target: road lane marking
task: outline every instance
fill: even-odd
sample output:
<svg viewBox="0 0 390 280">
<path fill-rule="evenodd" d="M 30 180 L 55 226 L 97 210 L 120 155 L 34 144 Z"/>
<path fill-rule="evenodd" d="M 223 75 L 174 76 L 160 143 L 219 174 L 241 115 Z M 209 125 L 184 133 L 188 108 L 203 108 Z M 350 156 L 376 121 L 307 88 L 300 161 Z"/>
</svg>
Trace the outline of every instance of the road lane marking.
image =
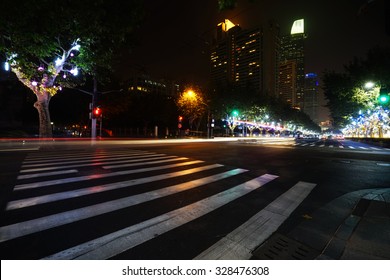
<svg viewBox="0 0 390 280">
<path fill-rule="evenodd" d="M 96 156 L 84 157 L 80 157 L 69 159 L 63 158 L 65 159 L 47 160 L 39 160 L 32 162 L 28 162 L 24 161 L 22 167 L 23 168 L 35 167 L 44 166 L 51 166 L 54 164 L 70 164 L 88 162 L 106 161 L 122 159 L 134 159 L 134 157 L 135 156 L 128 155 L 111 155 L 107 156 Z M 159 154 L 152 153 L 145 155 L 145 154 L 137 156 L 136 155 L 135 158 L 144 158 L 160 156 L 164 156 L 166 154 Z"/>
<path fill-rule="evenodd" d="M 25 179 L 30 179 L 40 177 L 50 176 L 67 174 L 76 173 L 79 171 L 75 169 L 69 169 L 71 170 L 66 170 L 49 172 L 39 173 L 23 175 L 19 175 L 17 178 L 18 180 Z"/>
<path fill-rule="evenodd" d="M 59 152 L 56 154 L 43 154 L 41 153 L 37 156 L 31 157 L 27 157 L 25 160 L 26 163 L 52 162 L 64 160 L 68 160 L 68 161 L 80 159 L 99 158 L 118 156 L 128 156 L 128 157 L 147 154 L 155 154 L 152 152 L 145 152 L 141 153 L 139 152 L 135 153 L 113 152 L 115 151 L 108 153 L 90 153 L 92 152 L 85 153 L 81 152 L 81 153 L 76 151 L 72 154 L 64 154 Z"/>
<path fill-rule="evenodd" d="M 146 154 L 151 154 L 154 152 L 140 151 L 122 151 L 96 152 L 72 151 L 68 153 L 66 151 L 62 152 L 57 152 L 54 154 L 48 154 L 41 152 L 33 154 L 31 153 L 27 156 L 25 160 L 26 162 L 30 162 L 46 160 L 60 160 L 65 158 L 67 159 L 78 158 L 107 156 L 120 155 L 129 155 L 127 156 Z"/>
<path fill-rule="evenodd" d="M 177 157 L 173 156 L 173 158 L 157 160 L 153 161 L 142 162 L 130 163 L 120 164 L 114 163 L 116 164 L 109 163 L 112 165 L 105 165 L 101 167 L 104 169 L 111 169 L 127 167 L 132 167 L 142 165 L 147 165 L 163 163 L 177 161 L 183 160 L 187 160 L 189 158 L 181 157 Z M 126 162 L 133 162 L 131 161 L 123 161 Z"/>
<path fill-rule="evenodd" d="M 191 161 L 173 164 L 154 167 L 136 169 L 132 170 L 127 170 L 101 174 L 95 174 L 83 176 L 60 179 L 55 180 L 43 181 L 32 183 L 22 184 L 14 186 L 14 191 L 18 191 L 27 189 L 31 189 L 62 184 L 69 183 L 78 182 L 95 179 L 99 179 L 104 178 L 131 174 L 151 171 L 160 170 L 179 167 L 184 166 L 201 163 L 205 161 L 197 160 L 193 160 L 195 161 Z"/>
<path fill-rule="evenodd" d="M 53 255 L 46 257 L 46 259 L 86 259 L 90 260 L 97 259 L 107 259 L 120 253 L 152 239 L 160 235 L 187 223 L 215 210 L 250 192 L 255 190 L 278 177 L 274 175 L 266 174 L 229 189 L 186 206 L 123 229 L 68 249 Z"/>
<path fill-rule="evenodd" d="M 114 190 L 138 185 L 162 180 L 186 175 L 208 170 L 222 166 L 223 165 L 214 164 L 185 170 L 147 177 L 135 179 L 113 183 L 101 185 L 69 191 L 62 192 L 35 197 L 11 201 L 7 204 L 7 210 L 11 210 L 18 209 L 61 200 L 68 199 Z M 235 169 L 235 170 L 207 177 L 201 182 L 205 182 L 217 178 L 223 178 L 247 171 L 243 169 Z M 182 184 L 195 185 L 203 179 L 199 179 L 188 182 Z"/>
<path fill-rule="evenodd" d="M 251 218 L 233 231 L 197 256 L 195 259 L 206 259 L 210 260 L 225 259 L 237 259 L 239 260 L 250 259 L 251 253 L 258 245 L 263 243 L 274 232 L 279 228 L 282 224 L 307 196 L 317 184 L 303 182 L 299 182 L 288 190 Z"/>
<path fill-rule="evenodd" d="M 151 199 L 150 194 L 153 198 L 153 191 L 146 194 L 148 195 L 143 194 L 132 196 L 122 198 L 93 205 L 67 211 L 60 213 L 42 217 L 9 225 L 0 227 L 0 242 L 2 242 L 30 234 L 49 229 L 74 222 L 82 220 L 99 215 L 104 214 L 125 208 L 139 204 L 149 200 L 146 199 Z M 223 165 L 217 164 L 213 164 L 202 168 L 205 170 L 220 167 Z M 192 174 L 188 172 L 194 172 L 194 170 L 189 170 L 182 173 Z"/>
<path fill-rule="evenodd" d="M 377 162 L 379 163 L 375 163 L 379 166 L 383 166 L 390 167 L 390 163 L 382 162 Z"/>
<path fill-rule="evenodd" d="M 36 151 L 40 149 L 39 147 L 34 147 L 36 148 L 14 148 L 4 149 L 0 149 L 0 152 L 8 152 L 23 151 Z"/>
<path fill-rule="evenodd" d="M 150 160 L 163 159 L 174 158 L 178 156 L 165 156 L 155 155 L 147 158 L 135 159 L 128 159 L 128 157 L 125 158 L 127 159 L 121 159 L 123 160 L 117 158 L 113 159 L 109 159 L 97 160 L 99 159 L 88 161 L 86 161 L 91 163 L 88 163 L 75 164 L 67 165 L 61 165 L 46 167 L 39 168 L 23 169 L 19 172 L 23 173 L 38 172 L 51 170 L 62 169 L 78 167 L 99 166 L 106 164 L 115 164 L 137 162 L 144 162 Z M 78 162 L 82 162 L 80 161 L 76 161 L 76 163 Z"/>
</svg>

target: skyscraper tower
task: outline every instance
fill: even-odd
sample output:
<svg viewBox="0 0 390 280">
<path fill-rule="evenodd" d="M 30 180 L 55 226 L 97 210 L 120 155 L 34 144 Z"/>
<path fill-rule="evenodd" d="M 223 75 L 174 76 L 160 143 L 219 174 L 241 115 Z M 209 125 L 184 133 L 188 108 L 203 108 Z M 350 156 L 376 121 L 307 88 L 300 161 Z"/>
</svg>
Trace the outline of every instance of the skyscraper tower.
<svg viewBox="0 0 390 280">
<path fill-rule="evenodd" d="M 217 25 L 216 36 L 211 53 L 211 79 L 214 87 L 219 88 L 223 88 L 229 86 L 242 87 L 251 86 L 258 90 L 261 85 L 260 61 L 261 57 L 260 35 L 260 29 L 256 28 L 248 30 L 244 30 L 239 26 L 234 24 L 228 19 Z"/>
<path fill-rule="evenodd" d="M 217 25 L 216 35 L 212 47 L 210 60 L 211 64 L 211 80 L 214 88 L 223 88 L 228 86 L 232 86 L 242 88 L 249 88 L 261 94 L 270 94 L 275 95 L 277 86 L 278 72 L 278 54 L 277 50 L 279 45 L 279 27 L 275 22 L 270 22 L 264 26 L 247 29 L 243 29 L 228 20 Z"/>
<path fill-rule="evenodd" d="M 319 98 L 319 83 L 317 74 L 313 73 L 307 73 L 305 76 L 305 82 L 304 103 L 304 112 L 317 124 L 319 120 L 318 116 Z"/>
<path fill-rule="evenodd" d="M 302 109 L 304 105 L 305 72 L 305 53 L 304 42 L 307 37 L 304 31 L 304 20 L 301 19 L 294 22 L 289 35 L 286 35 L 281 38 L 280 65 L 279 80 L 280 84 L 279 93 L 279 97 L 286 101 L 294 108 Z M 286 71 L 290 71 L 290 74 Z"/>
</svg>

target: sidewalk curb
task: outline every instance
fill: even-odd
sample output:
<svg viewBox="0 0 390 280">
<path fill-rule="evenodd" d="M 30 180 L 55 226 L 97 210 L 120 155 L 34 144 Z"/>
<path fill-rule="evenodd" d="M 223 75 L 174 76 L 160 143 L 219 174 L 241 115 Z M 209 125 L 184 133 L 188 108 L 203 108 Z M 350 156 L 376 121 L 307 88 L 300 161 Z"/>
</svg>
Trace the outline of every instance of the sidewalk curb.
<svg viewBox="0 0 390 280">
<path fill-rule="evenodd" d="M 287 232 L 276 232 L 266 241 L 257 248 L 269 246 L 265 243 L 271 243 L 277 234 L 282 234 L 286 240 L 290 240 L 287 246 L 292 247 L 301 246 L 309 248 L 311 252 L 317 252 L 317 254 L 310 259 L 326 260 L 339 259 L 390 259 L 390 244 L 390 230 L 390 188 L 378 188 L 374 189 L 365 189 L 347 193 L 331 201 L 322 207 L 310 214 L 310 219 L 305 219 Z M 279 254 L 282 259 L 289 259 L 294 256 L 283 256 Z"/>
<path fill-rule="evenodd" d="M 361 222 L 371 218 L 373 215 L 367 212 L 374 202 L 381 209 L 375 214 L 385 217 L 390 221 L 390 216 L 387 210 L 390 210 L 390 200 L 386 197 L 390 197 L 390 189 L 379 189 L 368 193 L 361 198 L 356 204 L 351 213 L 340 225 L 322 252 L 316 259 L 390 259 L 390 253 L 374 252 L 374 246 L 370 243 L 375 243 L 379 240 L 372 239 L 370 240 L 366 239 L 359 245 L 360 249 L 356 248 L 351 240 L 357 232 L 358 228 L 359 228 L 368 233 L 371 229 L 366 227 L 368 223 L 363 223 Z M 383 223 L 380 227 L 384 227 L 380 234 L 379 238 L 385 238 L 384 242 L 389 243 L 388 232 L 390 232 L 389 223 Z"/>
</svg>

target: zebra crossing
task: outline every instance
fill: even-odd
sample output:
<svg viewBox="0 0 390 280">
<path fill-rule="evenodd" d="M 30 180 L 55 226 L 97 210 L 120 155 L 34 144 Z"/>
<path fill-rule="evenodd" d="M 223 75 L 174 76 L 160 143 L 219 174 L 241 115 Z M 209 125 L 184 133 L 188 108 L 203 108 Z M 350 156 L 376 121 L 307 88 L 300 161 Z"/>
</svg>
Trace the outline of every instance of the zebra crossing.
<svg viewBox="0 0 390 280">
<path fill-rule="evenodd" d="M 137 246 L 147 246 L 148 242 L 173 233 L 175 229 L 182 228 L 189 224 L 207 220 L 211 224 L 232 222 L 229 216 L 220 214 L 221 209 L 233 204 L 242 205 L 249 195 L 255 197 L 261 195 L 260 191 L 277 181 L 278 176 L 271 174 L 259 175 L 245 169 L 178 156 L 140 150 L 119 149 L 117 150 L 90 150 L 46 152 L 31 152 L 24 160 L 11 196 L 0 221 L 0 250 L 2 259 L 106 259 L 115 258 L 129 252 Z M 205 259 L 249 259 L 252 250 L 267 239 L 289 216 L 307 196 L 316 185 L 308 182 L 293 182 L 287 191 L 285 187 L 278 189 L 277 196 L 270 204 L 260 207 L 233 228 L 229 234 L 207 247 L 194 250 L 194 255 L 190 258 Z M 218 214 L 218 219 L 209 217 Z"/>
<path fill-rule="evenodd" d="M 322 141 L 318 141 L 316 142 L 298 142 L 291 144 L 292 146 L 297 147 L 312 147 L 323 148 L 344 149 L 362 151 L 390 151 L 390 149 L 388 148 L 378 147 L 366 145 L 361 145 L 357 144 L 351 145 L 345 144 L 341 142 L 325 143 Z"/>
<path fill-rule="evenodd" d="M 390 148 L 383 147 L 379 147 L 365 144 L 340 141 L 336 141 L 328 142 L 322 140 L 314 141 L 296 141 L 292 138 L 281 138 L 276 137 L 272 138 L 266 138 L 243 140 L 239 140 L 240 143 L 251 144 L 258 144 L 283 147 L 293 147 L 312 148 L 335 149 L 355 150 L 356 151 L 389 152 Z"/>
</svg>

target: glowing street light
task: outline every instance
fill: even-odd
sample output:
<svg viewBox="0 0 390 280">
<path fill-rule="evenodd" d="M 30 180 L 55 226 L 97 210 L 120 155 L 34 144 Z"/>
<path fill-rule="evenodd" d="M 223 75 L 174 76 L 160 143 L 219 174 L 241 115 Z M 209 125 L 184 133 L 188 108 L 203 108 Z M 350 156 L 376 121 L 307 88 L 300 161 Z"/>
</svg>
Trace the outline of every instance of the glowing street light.
<svg viewBox="0 0 390 280">
<path fill-rule="evenodd" d="M 78 68 L 76 67 L 74 68 L 69 71 L 73 76 L 77 76 L 79 72 Z"/>
<path fill-rule="evenodd" d="M 64 57 L 60 58 L 57 58 L 55 62 L 55 66 L 57 66 L 57 67 L 61 65 L 62 65 L 62 64 L 64 61 Z"/>
<path fill-rule="evenodd" d="M 183 97 L 189 101 L 192 102 L 196 100 L 197 100 L 198 97 L 196 93 L 191 89 L 190 89 L 186 91 L 185 90 Z"/>
<path fill-rule="evenodd" d="M 370 81 L 368 82 L 366 82 L 364 86 L 366 89 L 372 89 L 375 85 L 376 84 Z"/>
<path fill-rule="evenodd" d="M 4 69 L 5 71 L 9 71 L 10 70 L 10 66 L 8 62 L 5 62 L 4 65 Z"/>
</svg>

